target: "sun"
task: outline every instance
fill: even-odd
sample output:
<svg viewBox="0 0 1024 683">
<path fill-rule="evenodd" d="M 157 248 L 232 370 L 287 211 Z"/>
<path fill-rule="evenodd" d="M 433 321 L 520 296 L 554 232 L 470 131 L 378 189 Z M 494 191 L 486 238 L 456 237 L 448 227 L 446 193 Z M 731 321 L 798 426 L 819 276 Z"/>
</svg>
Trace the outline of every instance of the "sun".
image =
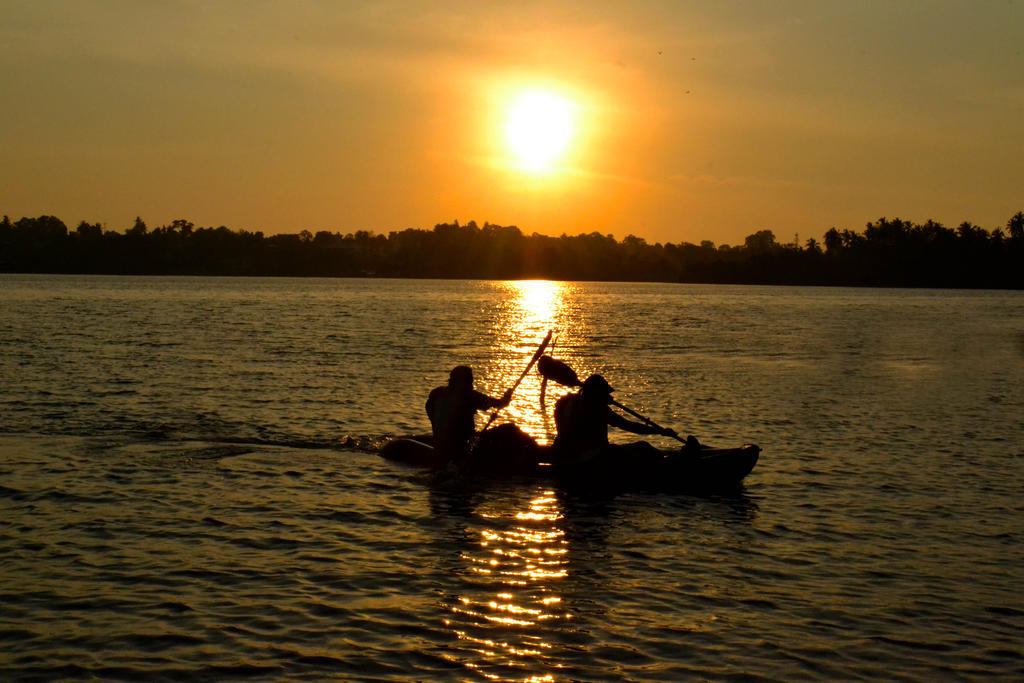
<svg viewBox="0 0 1024 683">
<path fill-rule="evenodd" d="M 550 170 L 558 159 L 564 155 L 573 132 L 573 108 L 571 102 L 565 98 L 548 92 L 533 90 L 520 93 L 513 101 L 508 111 L 505 130 L 505 139 L 509 149 L 522 169 L 534 172 Z"/>
</svg>

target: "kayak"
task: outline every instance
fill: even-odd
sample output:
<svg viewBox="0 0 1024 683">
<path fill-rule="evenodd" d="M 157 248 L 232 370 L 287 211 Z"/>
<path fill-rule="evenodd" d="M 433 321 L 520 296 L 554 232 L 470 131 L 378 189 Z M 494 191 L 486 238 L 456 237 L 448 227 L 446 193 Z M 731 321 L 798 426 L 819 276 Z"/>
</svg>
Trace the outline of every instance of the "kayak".
<svg viewBox="0 0 1024 683">
<path fill-rule="evenodd" d="M 726 490 L 737 488 L 757 463 L 761 449 L 757 445 L 747 444 L 733 448 L 715 448 L 703 445 L 698 448 L 658 449 L 645 442 L 612 445 L 588 459 L 558 458 L 550 447 L 538 445 L 533 439 L 513 426 L 503 426 L 484 433 L 466 464 L 457 469 L 459 474 L 478 478 L 521 477 L 550 479 L 566 485 L 606 489 L 644 489 L 694 491 Z M 430 434 L 398 437 L 386 443 L 378 454 L 389 461 L 436 471 L 450 471 L 449 463 L 435 454 Z"/>
</svg>

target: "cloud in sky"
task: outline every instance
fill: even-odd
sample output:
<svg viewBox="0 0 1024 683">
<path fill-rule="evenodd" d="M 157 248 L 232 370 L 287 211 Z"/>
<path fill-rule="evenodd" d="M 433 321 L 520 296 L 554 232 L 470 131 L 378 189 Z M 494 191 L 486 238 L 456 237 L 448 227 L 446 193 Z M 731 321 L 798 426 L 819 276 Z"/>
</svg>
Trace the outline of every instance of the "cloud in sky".
<svg viewBox="0 0 1024 683">
<path fill-rule="evenodd" d="M 880 214 L 997 226 L 1020 207 L 1024 134 L 1024 9 L 1019 2 L 764 2 L 508 3 L 328 2 L 323 1 L 212 3 L 181 0 L 156 3 L 41 0 L 7 4 L 0 32 L 0 85 L 9 96 L 0 118 L 6 162 L 0 172 L 4 211 L 14 216 L 52 213 L 71 221 L 96 219 L 121 230 L 138 214 L 154 225 L 179 218 L 272 232 L 312 229 L 386 231 L 458 218 L 520 225 L 526 231 L 635 233 L 657 241 L 738 241 L 758 228 L 817 236 L 833 225 L 856 227 Z M 532 82 L 573 94 L 583 110 L 574 153 L 560 177 L 528 178 L 502 168 L 498 128 L 504 92 Z"/>
</svg>

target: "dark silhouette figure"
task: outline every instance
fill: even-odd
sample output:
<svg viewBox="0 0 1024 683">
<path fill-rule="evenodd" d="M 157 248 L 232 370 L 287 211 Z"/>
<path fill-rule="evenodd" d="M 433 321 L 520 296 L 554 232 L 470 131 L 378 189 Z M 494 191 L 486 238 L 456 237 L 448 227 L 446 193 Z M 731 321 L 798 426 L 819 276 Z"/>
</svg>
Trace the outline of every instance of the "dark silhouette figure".
<svg viewBox="0 0 1024 683">
<path fill-rule="evenodd" d="M 473 371 L 467 366 L 457 366 L 450 371 L 448 385 L 434 388 L 429 394 L 425 407 L 431 423 L 435 452 L 441 457 L 459 464 L 465 463 L 469 453 L 470 441 L 475 432 L 474 418 L 477 411 L 503 408 L 511 402 L 512 390 L 507 390 L 500 399 L 490 397 L 473 389 Z"/>
<path fill-rule="evenodd" d="M 555 403 L 555 420 L 557 433 L 554 445 L 555 458 L 560 463 L 591 460 L 609 448 L 608 427 L 612 426 L 636 434 L 655 434 L 674 437 L 674 430 L 631 421 L 614 412 L 610 406 L 612 389 L 601 375 L 593 374 L 586 379 L 577 393 L 565 395 Z"/>
</svg>

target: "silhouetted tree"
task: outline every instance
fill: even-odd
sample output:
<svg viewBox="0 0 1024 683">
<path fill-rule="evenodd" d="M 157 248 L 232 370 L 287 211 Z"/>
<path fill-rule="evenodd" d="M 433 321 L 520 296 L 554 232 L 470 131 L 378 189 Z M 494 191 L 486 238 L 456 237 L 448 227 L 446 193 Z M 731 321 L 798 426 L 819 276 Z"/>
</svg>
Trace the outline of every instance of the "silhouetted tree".
<svg viewBox="0 0 1024 683">
<path fill-rule="evenodd" d="M 572 236 L 525 235 L 516 227 L 474 221 L 439 223 L 429 230 L 411 228 L 380 235 L 364 230 L 344 235 L 323 230 L 265 237 L 262 232 L 234 231 L 224 227 L 198 227 L 184 218 L 150 230 L 139 216 L 124 234 L 106 230 L 101 224 L 82 221 L 71 233 L 56 216 L 0 220 L 0 269 L 10 272 L 134 273 L 499 278 L 536 277 L 575 280 L 646 280 L 692 282 L 1024 288 L 1024 212 L 1018 212 L 1001 228 L 991 232 L 966 221 L 953 230 L 931 220 L 921 224 L 883 217 L 866 225 L 863 233 L 833 227 L 824 234 L 823 246 L 815 238 L 779 245 L 772 230 L 762 229 L 748 236 L 741 245 L 651 243 L 633 234 L 619 240 L 596 231 Z"/>
<path fill-rule="evenodd" d="M 132 227 L 127 230 L 126 234 L 130 236 L 143 236 L 147 234 L 147 225 L 140 217 L 136 217 Z"/>
<path fill-rule="evenodd" d="M 1006 226 L 1011 240 L 1020 241 L 1024 240 L 1024 212 L 1016 212 L 1008 221 Z"/>
</svg>

